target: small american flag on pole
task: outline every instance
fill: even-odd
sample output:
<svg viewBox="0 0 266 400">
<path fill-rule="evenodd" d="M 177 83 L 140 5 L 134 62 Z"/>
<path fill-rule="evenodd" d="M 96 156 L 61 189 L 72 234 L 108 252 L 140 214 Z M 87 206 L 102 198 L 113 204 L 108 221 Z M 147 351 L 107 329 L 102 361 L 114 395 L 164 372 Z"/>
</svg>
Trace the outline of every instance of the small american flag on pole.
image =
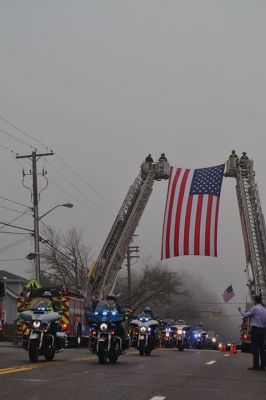
<svg viewBox="0 0 266 400">
<path fill-rule="evenodd" d="M 217 240 L 218 222 L 219 202 L 224 170 L 224 164 L 208 168 L 194 169 L 189 169 L 179 168 L 171 166 L 165 210 L 163 229 L 161 258 L 165 259 L 177 256 L 188 255 L 196 255 L 213 256 L 217 257 Z"/>
<path fill-rule="evenodd" d="M 223 294 L 223 298 L 225 302 L 226 303 L 230 301 L 228 300 L 231 300 L 235 295 L 232 285 L 231 285 L 229 286 L 228 286 L 226 290 L 225 290 Z"/>
</svg>

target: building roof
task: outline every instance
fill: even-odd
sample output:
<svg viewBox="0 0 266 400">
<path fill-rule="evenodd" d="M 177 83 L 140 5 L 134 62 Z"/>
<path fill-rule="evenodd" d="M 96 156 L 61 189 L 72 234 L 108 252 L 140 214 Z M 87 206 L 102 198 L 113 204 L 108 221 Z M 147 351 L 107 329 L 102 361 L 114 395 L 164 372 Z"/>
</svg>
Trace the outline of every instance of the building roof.
<svg viewBox="0 0 266 400">
<path fill-rule="evenodd" d="M 0 270 L 0 277 L 5 277 L 6 279 L 7 277 L 6 282 L 18 282 L 23 283 L 28 281 L 29 280 L 15 274 L 9 272 L 5 270 Z"/>
</svg>

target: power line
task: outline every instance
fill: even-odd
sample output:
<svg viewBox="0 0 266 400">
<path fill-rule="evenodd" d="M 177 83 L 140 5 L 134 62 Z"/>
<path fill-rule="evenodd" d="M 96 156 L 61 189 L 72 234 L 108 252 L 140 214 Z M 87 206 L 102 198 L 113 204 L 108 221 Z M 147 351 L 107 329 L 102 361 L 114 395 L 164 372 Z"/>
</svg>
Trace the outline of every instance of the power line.
<svg viewBox="0 0 266 400">
<path fill-rule="evenodd" d="M 76 176 L 92 190 L 100 197 L 104 200 L 110 205 L 114 208 L 116 209 L 116 206 L 111 203 L 108 199 L 99 192 L 90 184 L 82 177 L 67 163 L 66 162 L 56 151 L 55 154 L 64 165 L 71 170 L 74 175 Z"/>
<path fill-rule="evenodd" d="M 97 207 L 107 214 L 110 215 L 110 212 L 106 211 L 103 207 L 100 206 L 86 195 L 67 178 L 50 162 L 48 160 L 47 162 L 62 178 L 71 186 L 80 194 L 86 198 L 90 202 L 95 206 Z"/>
<path fill-rule="evenodd" d="M 0 128 L 0 132 L 13 139 L 33 149 L 33 146 L 32 146 L 24 141 L 15 137 L 15 136 L 1 129 Z"/>
<path fill-rule="evenodd" d="M 19 239 L 19 240 L 15 242 L 0 249 L 0 252 L 6 251 L 7 250 L 15 246 L 16 246 L 21 243 L 29 239 L 28 237 L 23 237 L 25 238 Z"/>
<path fill-rule="evenodd" d="M 20 128 L 18 127 L 14 124 L 2 116 L 0 114 L 0 119 L 6 123 L 20 132 L 24 135 L 30 138 L 36 142 L 43 146 L 47 149 L 49 149 L 49 147 L 47 146 L 39 140 L 35 138 L 31 135 Z M 32 147 L 31 145 L 30 147 Z"/>
<path fill-rule="evenodd" d="M 21 258 L 23 259 L 8 259 L 0 260 L 0 262 L 16 261 L 22 261 L 26 262 L 25 258 Z"/>
<path fill-rule="evenodd" d="M 75 196 L 71 194 L 66 190 L 61 187 L 53 181 L 50 179 L 48 180 L 56 187 L 72 198 L 79 203 L 89 210 L 95 213 L 102 218 L 106 219 L 107 220 L 112 221 L 111 219 L 101 214 L 96 210 L 90 207 Z"/>
<path fill-rule="evenodd" d="M 5 224 L 6 225 L 11 226 L 10 224 L 20 218 L 24 215 L 26 214 L 26 210 L 22 213 L 20 213 L 22 214 L 18 216 L 12 219 L 12 220 Z M 5 226 L 1 226 L 3 227 L 0 227 L 0 230 L 5 228 Z"/>
<path fill-rule="evenodd" d="M 29 208 L 29 206 L 23 204 L 15 201 L 13 200 L 11 200 L 5 197 L 1 196 L 0 197 L 2 199 L 18 205 Z"/>
<path fill-rule="evenodd" d="M 0 234 L 7 234 L 20 235 L 24 235 L 27 233 L 22 232 L 18 232 L 4 231 L 0 231 Z"/>
<path fill-rule="evenodd" d="M 7 223 L 0 221 L 0 224 L 7 226 L 13 227 L 17 229 L 25 230 L 26 231 L 33 232 L 33 231 L 32 229 L 24 228 L 19 226 L 13 225 L 9 223 Z"/>
<path fill-rule="evenodd" d="M 21 213 L 21 210 L 17 210 L 7 207 L 0 205 L 0 209 L 1 208 L 11 211 L 19 213 Z M 31 215 L 33 214 L 27 213 L 25 214 Z"/>
<path fill-rule="evenodd" d="M 57 152 L 54 153 L 58 158 L 67 168 L 71 170 L 71 172 L 90 188 L 92 190 L 107 203 L 116 209 L 116 207 L 103 195 L 99 192 L 90 184 L 73 169 Z M 28 137 L 47 149 L 51 148 L 49 147 L 39 140 L 35 138 L 24 130 L 23 130 L 7 119 L 0 115 L 0 119 L 6 123 L 7 124 L 14 128 L 27 137 Z M 11 137 L 16 140 L 20 141 L 19 139 L 8 133 L 6 131 L 0 130 L 3 133 Z M 22 143 L 32 148 L 33 147 L 29 144 L 23 141 L 21 141 Z M 52 166 L 54 169 L 56 168 Z"/>
<path fill-rule="evenodd" d="M 0 145 L 0 147 L 12 153 L 17 153 L 15 151 L 6 146 L 2 145 Z"/>
</svg>

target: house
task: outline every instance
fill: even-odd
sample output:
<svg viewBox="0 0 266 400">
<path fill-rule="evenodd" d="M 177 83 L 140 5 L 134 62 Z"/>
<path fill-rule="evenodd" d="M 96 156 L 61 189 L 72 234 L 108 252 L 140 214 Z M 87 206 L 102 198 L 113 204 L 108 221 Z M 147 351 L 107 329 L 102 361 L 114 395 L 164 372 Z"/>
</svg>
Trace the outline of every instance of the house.
<svg viewBox="0 0 266 400">
<path fill-rule="evenodd" d="M 17 312 L 17 302 L 16 300 L 22 291 L 24 286 L 28 280 L 24 278 L 4 270 L 0 270 L 0 276 L 1 280 L 5 282 L 5 295 L 0 306 L 0 311 L 2 305 L 2 318 L 6 324 L 12 324 L 16 318 Z"/>
</svg>

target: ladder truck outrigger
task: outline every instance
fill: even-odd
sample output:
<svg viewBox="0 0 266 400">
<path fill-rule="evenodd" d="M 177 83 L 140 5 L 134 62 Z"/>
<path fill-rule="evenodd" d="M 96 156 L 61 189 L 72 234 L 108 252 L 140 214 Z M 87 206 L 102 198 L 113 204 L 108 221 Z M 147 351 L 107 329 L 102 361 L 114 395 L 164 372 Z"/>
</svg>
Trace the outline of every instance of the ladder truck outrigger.
<svg viewBox="0 0 266 400">
<path fill-rule="evenodd" d="M 88 278 L 88 293 L 91 299 L 100 300 L 113 293 L 114 287 L 116 283 L 117 276 L 122 266 L 126 252 L 128 248 L 152 192 L 154 181 L 158 181 L 169 178 L 169 164 L 166 159 L 159 159 L 159 162 L 144 162 L 141 164 L 140 171 L 134 182 L 130 187 L 106 240 L 100 253 L 96 261 L 89 271 Z"/>
<path fill-rule="evenodd" d="M 245 249 L 246 261 L 245 271 L 247 275 L 247 284 L 249 291 L 250 303 L 255 295 L 261 295 L 263 303 L 266 304 L 266 232 L 264 216 L 262 212 L 261 204 L 259 194 L 258 187 L 255 181 L 255 172 L 253 168 L 253 161 L 246 156 L 245 152 L 239 160 L 234 151 L 226 163 L 226 177 L 232 177 L 236 179 L 236 190 Z M 250 350 L 250 329 L 248 320 L 244 319 L 242 324 L 241 331 L 242 351 L 246 351 Z"/>
</svg>

